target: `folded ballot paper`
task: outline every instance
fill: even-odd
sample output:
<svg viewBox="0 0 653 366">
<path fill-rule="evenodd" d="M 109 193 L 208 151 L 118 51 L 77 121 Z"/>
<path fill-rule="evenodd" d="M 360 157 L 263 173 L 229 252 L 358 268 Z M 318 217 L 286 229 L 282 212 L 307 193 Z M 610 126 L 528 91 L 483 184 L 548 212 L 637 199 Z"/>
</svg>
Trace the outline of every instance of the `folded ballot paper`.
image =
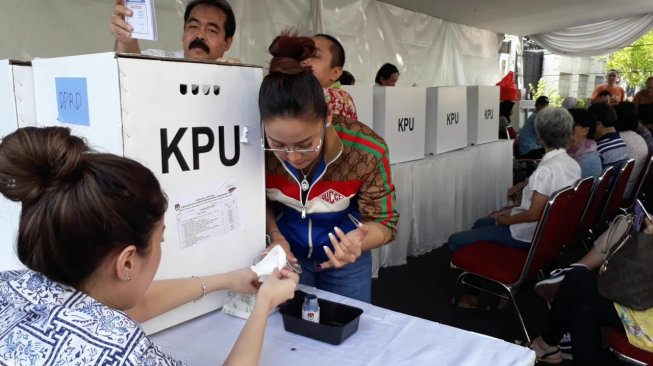
<svg viewBox="0 0 653 366">
<path fill-rule="evenodd" d="M 258 276 L 260 282 L 264 282 L 273 272 L 275 268 L 280 270 L 286 266 L 287 262 L 285 251 L 277 244 L 257 263 L 250 267 Z M 224 305 L 222 309 L 224 313 L 246 319 L 248 319 L 253 309 L 255 301 L 255 294 L 250 294 L 238 293 L 233 291 L 229 291 Z"/>
<path fill-rule="evenodd" d="M 133 12 L 132 16 L 125 19 L 133 28 L 132 35 L 133 38 L 155 41 L 158 39 L 158 35 L 156 17 L 154 4 L 154 0 L 125 0 L 125 6 Z"/>
</svg>

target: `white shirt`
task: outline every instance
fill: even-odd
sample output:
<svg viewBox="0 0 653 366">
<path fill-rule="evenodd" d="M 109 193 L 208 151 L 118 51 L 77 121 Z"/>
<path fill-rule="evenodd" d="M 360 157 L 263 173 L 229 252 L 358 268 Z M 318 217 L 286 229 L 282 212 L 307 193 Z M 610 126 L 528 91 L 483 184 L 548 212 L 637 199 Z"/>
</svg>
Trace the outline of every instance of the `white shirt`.
<svg viewBox="0 0 653 366">
<path fill-rule="evenodd" d="M 513 208 L 510 215 L 514 215 L 528 211 L 531 205 L 533 193 L 537 192 L 548 197 L 553 193 L 567 186 L 573 185 L 581 176 L 581 170 L 579 164 L 572 158 L 568 155 L 564 149 L 556 149 L 545 154 L 537 168 L 529 178 L 528 183 L 523 190 L 522 198 L 520 206 Z M 511 236 L 515 239 L 526 242 L 531 242 L 537 225 L 537 221 L 510 225 Z"/>
</svg>

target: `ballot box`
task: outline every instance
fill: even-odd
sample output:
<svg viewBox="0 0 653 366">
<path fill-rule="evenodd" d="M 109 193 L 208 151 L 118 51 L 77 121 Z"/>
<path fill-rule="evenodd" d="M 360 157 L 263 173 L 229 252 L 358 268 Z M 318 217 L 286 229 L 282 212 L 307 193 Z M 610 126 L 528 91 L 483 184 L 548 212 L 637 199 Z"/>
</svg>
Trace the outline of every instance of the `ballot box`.
<svg viewBox="0 0 653 366">
<path fill-rule="evenodd" d="M 0 60 L 0 139 L 15 130 L 19 126 L 27 126 L 35 123 L 34 91 L 31 64 L 25 61 L 9 60 Z M 15 244 L 20 212 L 20 204 L 8 200 L 0 195 L 0 270 L 25 268 L 17 258 L 15 251 Z"/>
<path fill-rule="evenodd" d="M 466 147 L 468 139 L 467 132 L 467 91 L 465 86 L 449 86 L 445 87 L 432 87 L 426 88 L 427 97 L 426 114 L 426 148 L 425 153 L 428 155 L 438 154 Z"/>
<path fill-rule="evenodd" d="M 0 138 L 16 129 L 19 126 L 27 126 L 35 123 L 36 119 L 34 96 L 33 77 L 31 63 L 26 61 L 8 60 L 0 60 Z"/>
<path fill-rule="evenodd" d="M 389 148 L 391 164 L 415 160 L 424 159 L 426 89 L 418 87 L 373 87 L 374 102 L 373 115 L 373 129 L 385 139 Z"/>
<path fill-rule="evenodd" d="M 355 105 L 359 121 L 365 124 L 369 127 L 373 128 L 373 86 L 365 86 L 347 85 L 341 87 L 349 93 L 353 100 Z"/>
<path fill-rule="evenodd" d="M 168 197 L 168 209 L 165 215 L 165 241 L 162 245 L 162 256 L 156 279 L 210 275 L 251 265 L 254 256 L 265 249 L 265 201 L 263 152 L 260 143 L 261 133 L 257 99 L 262 76 L 261 67 L 200 62 L 107 53 L 34 60 L 33 65 L 37 119 L 41 125 L 69 127 L 74 134 L 84 137 L 95 150 L 123 155 L 141 162 L 154 172 Z M 190 303 L 145 323 L 145 332 L 152 333 L 219 308 L 225 302 L 226 292 L 210 293 L 200 301 Z M 198 297 L 201 292 L 199 279 L 196 284 Z"/>
<path fill-rule="evenodd" d="M 467 89 L 467 114 L 468 144 L 471 145 L 481 144 L 498 140 L 499 118 L 499 86 L 469 86 Z"/>
</svg>

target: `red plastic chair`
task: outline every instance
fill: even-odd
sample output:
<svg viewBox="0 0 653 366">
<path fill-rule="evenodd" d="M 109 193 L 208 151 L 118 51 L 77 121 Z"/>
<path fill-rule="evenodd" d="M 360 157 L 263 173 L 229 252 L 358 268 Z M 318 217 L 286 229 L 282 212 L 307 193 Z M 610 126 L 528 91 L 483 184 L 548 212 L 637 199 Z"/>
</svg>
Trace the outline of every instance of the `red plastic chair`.
<svg viewBox="0 0 653 366">
<path fill-rule="evenodd" d="M 624 198 L 621 204 L 621 208 L 625 210 L 630 210 L 634 205 L 636 198 L 638 198 L 643 191 L 644 187 L 650 187 L 653 182 L 653 156 L 649 155 L 648 163 L 645 168 L 640 174 L 637 181 L 636 185 L 636 189 L 633 193 L 631 197 Z"/>
<path fill-rule="evenodd" d="M 527 278 L 535 278 L 539 270 L 559 255 L 563 244 L 570 239 L 560 237 L 560 229 L 569 224 L 568 210 L 572 206 L 575 193 L 573 187 L 566 187 L 554 193 L 550 196 L 537 225 L 530 249 L 519 249 L 487 241 L 481 241 L 468 245 L 453 253 L 451 265 L 463 271 L 458 277 L 457 284 L 464 284 L 501 297 L 510 299 L 516 311 L 527 341 L 531 341 L 522 316 L 515 299 L 517 291 Z M 484 279 L 497 284 L 507 291 L 508 296 L 479 287 L 464 280 L 468 277 L 474 277 Z"/>
<path fill-rule="evenodd" d="M 614 174 L 615 170 L 613 167 L 608 167 L 603 171 L 601 175 L 595 183 L 587 206 L 582 216 L 581 223 L 579 226 L 578 236 L 587 244 L 593 243 L 595 237 L 593 229 L 598 226 L 608 193 L 609 184 Z"/>
<path fill-rule="evenodd" d="M 569 210 L 568 214 L 571 220 L 575 221 L 576 225 L 569 224 L 560 229 L 562 230 L 569 231 L 562 234 L 563 237 L 570 238 L 568 242 L 562 244 L 565 246 L 570 245 L 576 241 L 582 233 L 581 228 L 581 224 L 584 216 L 587 211 L 593 191 L 594 183 L 594 178 L 590 176 L 583 179 L 578 180 L 574 186 L 575 193 L 573 203 Z"/>
<path fill-rule="evenodd" d="M 627 184 L 634 167 L 634 159 L 630 159 L 624 164 L 616 178 L 602 214 L 599 225 L 607 225 L 619 212 Z"/>
<path fill-rule="evenodd" d="M 607 341 L 609 349 L 619 358 L 622 360 L 635 365 L 640 365 L 644 366 L 649 365 L 653 365 L 653 353 L 651 353 L 633 346 L 629 343 L 626 335 L 617 329 L 609 328 L 607 334 Z"/>
</svg>

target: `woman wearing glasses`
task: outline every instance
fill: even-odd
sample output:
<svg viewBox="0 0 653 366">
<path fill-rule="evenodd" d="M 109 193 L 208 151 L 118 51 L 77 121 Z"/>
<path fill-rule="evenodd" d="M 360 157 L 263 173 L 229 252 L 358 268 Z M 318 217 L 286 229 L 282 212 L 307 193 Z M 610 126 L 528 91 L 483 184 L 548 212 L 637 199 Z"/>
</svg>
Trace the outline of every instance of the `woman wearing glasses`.
<svg viewBox="0 0 653 366">
<path fill-rule="evenodd" d="M 323 90 L 309 67 L 302 66 L 300 62 L 315 53 L 316 49 L 312 39 L 285 33 L 275 39 L 269 49 L 273 57 L 270 63 L 270 72 L 263 80 L 259 96 L 259 106 L 264 132 L 263 147 L 266 151 L 266 190 L 268 201 L 267 231 L 272 243 L 282 245 L 291 262 L 298 262 L 302 268 L 300 282 L 318 288 L 367 302 L 371 300 L 371 249 L 384 245 L 395 237 L 398 215 L 394 207 L 395 194 L 391 178 L 387 147 L 383 139 L 362 123 L 328 112 Z"/>
</svg>

